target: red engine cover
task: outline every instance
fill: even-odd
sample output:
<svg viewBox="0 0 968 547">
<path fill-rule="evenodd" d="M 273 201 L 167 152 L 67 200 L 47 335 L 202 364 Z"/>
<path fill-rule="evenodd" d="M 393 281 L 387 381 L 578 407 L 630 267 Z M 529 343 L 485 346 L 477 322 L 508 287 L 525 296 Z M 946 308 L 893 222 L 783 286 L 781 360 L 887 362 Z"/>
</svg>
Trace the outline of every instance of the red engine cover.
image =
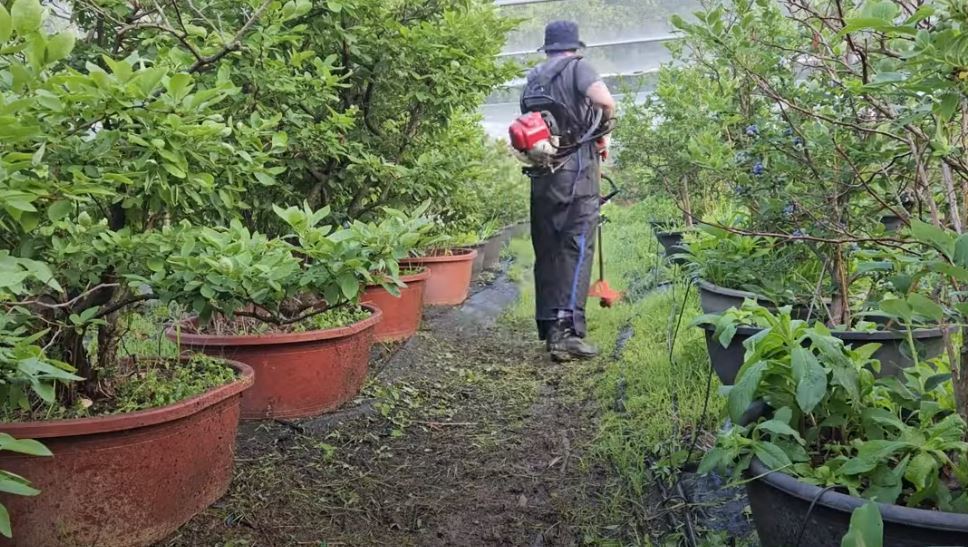
<svg viewBox="0 0 968 547">
<path fill-rule="evenodd" d="M 551 139 L 551 132 L 547 124 L 540 113 L 534 112 L 522 116 L 515 120 L 511 125 L 509 129 L 510 142 L 513 148 L 522 152 L 530 151 L 537 143 Z"/>
</svg>

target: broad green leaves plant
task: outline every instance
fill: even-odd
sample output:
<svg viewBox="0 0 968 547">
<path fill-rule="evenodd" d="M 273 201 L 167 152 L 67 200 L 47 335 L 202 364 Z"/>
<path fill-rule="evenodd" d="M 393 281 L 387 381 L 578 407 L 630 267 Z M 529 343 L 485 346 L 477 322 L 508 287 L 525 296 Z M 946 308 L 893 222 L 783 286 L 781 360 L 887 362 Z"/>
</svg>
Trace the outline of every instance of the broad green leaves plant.
<svg viewBox="0 0 968 547">
<path fill-rule="evenodd" d="M 735 383 L 728 391 L 728 410 L 735 426 L 718 437 L 716 447 L 705 456 L 701 469 L 731 472 L 735 481 L 740 479 L 754 457 L 770 469 L 783 471 L 813 485 L 842 487 L 852 494 L 885 503 L 900 503 L 913 507 L 929 507 L 949 511 L 968 512 L 968 496 L 962 488 L 950 484 L 944 478 L 959 471 L 968 460 L 967 423 L 954 412 L 950 376 L 940 363 L 921 363 L 905 372 L 903 378 L 874 379 L 879 365 L 871 356 L 877 348 L 875 344 L 849 349 L 824 326 L 790 319 L 788 307 L 776 315 L 751 303 L 744 306 L 745 322 L 755 317 L 765 329 L 746 342 L 746 358 Z M 755 401 L 764 401 L 770 410 L 766 415 L 746 424 L 744 415 Z M 720 328 L 728 335 L 725 325 L 740 316 L 732 313 L 732 319 L 722 321 Z"/>
</svg>

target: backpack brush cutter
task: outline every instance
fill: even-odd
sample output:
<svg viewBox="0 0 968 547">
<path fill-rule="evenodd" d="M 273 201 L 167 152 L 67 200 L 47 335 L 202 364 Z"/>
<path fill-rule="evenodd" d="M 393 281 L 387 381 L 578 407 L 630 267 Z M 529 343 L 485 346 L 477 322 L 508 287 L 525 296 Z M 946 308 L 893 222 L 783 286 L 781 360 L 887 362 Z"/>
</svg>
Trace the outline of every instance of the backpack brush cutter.
<svg viewBox="0 0 968 547">
<path fill-rule="evenodd" d="M 604 308 L 610 308 L 623 297 L 622 293 L 611 288 L 605 279 L 604 262 L 603 231 L 602 229 L 607 220 L 603 215 L 598 225 L 598 249 L 599 271 L 599 280 L 594 283 L 589 292 L 590 297 L 600 299 L 600 306 Z M 612 189 L 610 193 L 601 197 L 601 205 L 605 205 L 621 192 L 609 177 L 602 175 L 602 178 L 606 180 L 610 185 Z"/>
</svg>

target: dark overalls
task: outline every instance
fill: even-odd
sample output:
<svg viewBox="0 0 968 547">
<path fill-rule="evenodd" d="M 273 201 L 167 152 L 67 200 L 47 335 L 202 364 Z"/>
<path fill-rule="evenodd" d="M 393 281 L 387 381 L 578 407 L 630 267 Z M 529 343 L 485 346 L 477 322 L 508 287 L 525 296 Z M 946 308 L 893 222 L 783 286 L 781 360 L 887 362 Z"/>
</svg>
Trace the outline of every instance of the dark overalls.
<svg viewBox="0 0 968 547">
<path fill-rule="evenodd" d="M 531 229 L 535 257 L 536 317 L 540 340 L 546 340 L 550 330 L 557 321 L 565 321 L 579 338 L 586 335 L 585 307 L 590 284 L 595 248 L 595 234 L 600 216 L 600 158 L 594 143 L 588 143 L 569 157 L 563 165 L 553 172 L 546 170 L 532 174 L 531 207 Z M 587 107 L 583 93 L 578 92 L 566 69 L 551 88 L 556 100 L 569 105 L 581 112 Z"/>
</svg>

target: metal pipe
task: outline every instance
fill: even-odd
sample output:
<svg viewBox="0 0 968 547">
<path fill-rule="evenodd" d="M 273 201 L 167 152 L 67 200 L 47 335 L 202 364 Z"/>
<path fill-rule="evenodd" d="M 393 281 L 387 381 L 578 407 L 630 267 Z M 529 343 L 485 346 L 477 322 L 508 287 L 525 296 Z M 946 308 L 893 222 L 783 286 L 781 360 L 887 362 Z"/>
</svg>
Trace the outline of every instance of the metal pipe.
<svg viewBox="0 0 968 547">
<path fill-rule="evenodd" d="M 645 70 L 604 74 L 600 75 L 601 79 L 642 76 L 658 73 L 660 69 L 658 68 L 645 69 Z M 507 88 L 520 86 L 526 83 L 526 78 L 518 78 L 500 85 L 499 87 Z"/>
<path fill-rule="evenodd" d="M 668 34 L 668 35 L 643 38 L 610 41 L 587 44 L 586 49 L 627 45 L 643 44 L 650 43 L 665 42 L 681 38 L 683 36 L 678 33 Z M 496 56 L 503 57 L 518 56 L 538 53 L 537 48 L 533 50 L 522 50 L 507 52 L 502 52 Z"/>
<path fill-rule="evenodd" d="M 512 6 L 534 4 L 556 2 L 564 0 L 495 0 L 494 5 L 499 7 Z"/>
</svg>

